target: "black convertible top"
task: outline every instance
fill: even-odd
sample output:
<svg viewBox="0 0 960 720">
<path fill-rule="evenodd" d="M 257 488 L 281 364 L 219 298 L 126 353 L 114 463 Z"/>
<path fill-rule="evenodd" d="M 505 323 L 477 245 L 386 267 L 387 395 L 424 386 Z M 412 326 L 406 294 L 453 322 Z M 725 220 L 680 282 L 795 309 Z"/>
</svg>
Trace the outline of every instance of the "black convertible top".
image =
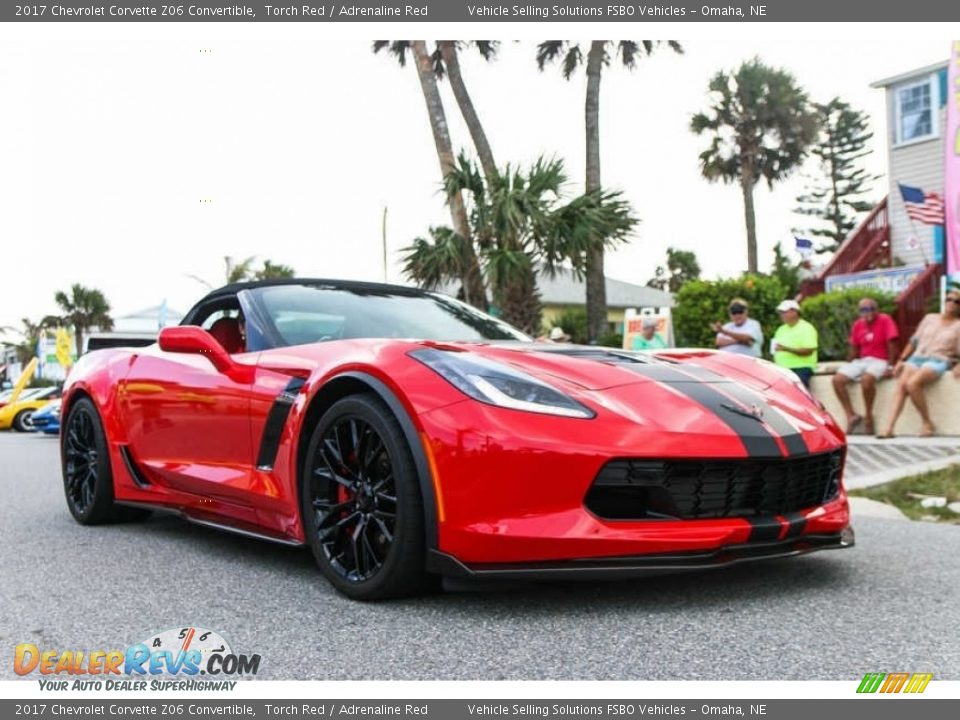
<svg viewBox="0 0 960 720">
<path fill-rule="evenodd" d="M 285 278 L 232 283 L 211 291 L 197 302 L 181 320 L 181 325 L 193 324 L 197 313 L 201 307 L 207 306 L 211 301 L 234 296 L 240 291 L 265 287 L 299 285 L 323 287 L 362 293 L 400 295 L 416 297 L 428 295 L 426 291 L 414 287 L 358 281 L 316 278 Z"/>
<path fill-rule="evenodd" d="M 250 281 L 232 283 L 211 291 L 196 304 L 200 304 L 219 297 L 233 295 L 242 290 L 264 287 L 291 285 L 312 285 L 325 286 L 337 289 L 409 295 L 414 296 L 427 294 L 424 290 L 412 287 L 384 283 L 318 278 L 287 278 Z"/>
</svg>

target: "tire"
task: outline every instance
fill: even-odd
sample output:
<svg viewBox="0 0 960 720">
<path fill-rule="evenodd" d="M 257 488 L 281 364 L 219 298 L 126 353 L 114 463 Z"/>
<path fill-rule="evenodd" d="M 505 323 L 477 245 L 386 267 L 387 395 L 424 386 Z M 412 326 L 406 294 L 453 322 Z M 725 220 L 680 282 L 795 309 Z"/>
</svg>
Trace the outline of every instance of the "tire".
<svg viewBox="0 0 960 720">
<path fill-rule="evenodd" d="M 35 410 L 27 409 L 19 412 L 15 417 L 12 424 L 13 430 L 20 432 L 31 432 L 35 430 L 31 422 L 31 419 Z"/>
<path fill-rule="evenodd" d="M 354 600 L 373 601 L 412 595 L 426 588 L 423 504 L 411 451 L 399 424 L 386 405 L 372 394 L 359 394 L 340 399 L 323 414 L 312 433 L 301 474 L 301 514 L 305 536 L 322 573 L 339 592 Z"/>
<path fill-rule="evenodd" d="M 107 440 L 101 419 L 92 401 L 86 398 L 80 398 L 72 405 L 61 430 L 61 455 L 64 490 L 68 508 L 75 520 L 82 525 L 92 525 L 141 519 L 149 515 L 147 510 L 118 506 L 114 501 L 113 480 Z"/>
</svg>

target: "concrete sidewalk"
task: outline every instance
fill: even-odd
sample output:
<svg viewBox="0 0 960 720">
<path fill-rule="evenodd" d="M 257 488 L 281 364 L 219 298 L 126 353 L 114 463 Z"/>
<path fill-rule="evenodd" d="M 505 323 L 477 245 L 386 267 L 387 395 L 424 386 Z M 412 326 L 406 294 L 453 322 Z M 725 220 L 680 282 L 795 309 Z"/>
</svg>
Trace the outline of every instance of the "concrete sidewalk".
<svg viewBox="0 0 960 720">
<path fill-rule="evenodd" d="M 889 482 L 908 476 L 935 470 L 954 464 L 960 464 L 960 437 L 939 437 L 925 438 L 913 436 L 898 437 L 887 440 L 880 440 L 871 436 L 851 435 L 848 439 L 848 451 L 844 483 L 847 489 L 862 488 Z M 907 519 L 898 508 L 865 498 L 850 497 L 850 506 L 854 518 L 861 516 Z"/>
<path fill-rule="evenodd" d="M 861 488 L 885 483 L 907 476 L 939 469 L 954 464 L 960 464 L 960 437 L 938 437 L 926 438 L 906 436 L 882 441 L 870 436 L 852 435 L 848 438 L 848 453 L 844 483 L 848 489 Z"/>
</svg>

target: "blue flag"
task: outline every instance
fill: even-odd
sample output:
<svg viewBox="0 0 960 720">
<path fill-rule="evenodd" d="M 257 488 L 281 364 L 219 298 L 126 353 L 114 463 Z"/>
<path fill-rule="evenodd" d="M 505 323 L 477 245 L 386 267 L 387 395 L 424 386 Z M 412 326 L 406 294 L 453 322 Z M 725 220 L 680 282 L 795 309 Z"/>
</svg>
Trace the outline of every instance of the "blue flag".
<svg viewBox="0 0 960 720">
<path fill-rule="evenodd" d="M 921 204 L 925 202 L 925 195 L 922 189 L 915 187 L 905 185 L 898 183 L 898 185 L 902 198 L 905 203 L 919 203 Z"/>
</svg>

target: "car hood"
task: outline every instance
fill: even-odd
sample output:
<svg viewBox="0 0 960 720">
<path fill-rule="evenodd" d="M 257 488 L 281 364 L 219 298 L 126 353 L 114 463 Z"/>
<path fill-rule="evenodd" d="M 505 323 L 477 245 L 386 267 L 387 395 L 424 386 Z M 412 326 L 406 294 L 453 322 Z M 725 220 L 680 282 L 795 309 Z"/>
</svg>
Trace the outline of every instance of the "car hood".
<svg viewBox="0 0 960 720">
<path fill-rule="evenodd" d="M 543 343 L 505 343 L 486 345 L 451 344 L 446 346 L 452 350 L 467 350 L 510 365 L 546 380 L 554 378 L 587 390 L 600 390 L 639 383 L 737 383 L 759 390 L 767 390 L 783 377 L 782 372 L 769 364 L 749 358 L 737 357 L 730 362 L 723 354 L 712 351 L 692 350 L 672 350 L 654 353 L 626 351 L 613 348 Z"/>
<path fill-rule="evenodd" d="M 521 343 L 506 345 L 470 346 L 469 351 L 514 367 L 566 391 L 570 395 L 596 407 L 600 406 L 637 424 L 667 432 L 682 430 L 688 441 L 732 432 L 759 454 L 776 454 L 774 436 L 784 439 L 789 452 L 805 452 L 814 448 L 823 449 L 841 440 L 841 431 L 815 398 L 804 389 L 793 374 L 763 360 L 707 350 L 671 350 L 651 353 L 582 346 Z M 801 436 L 829 428 L 826 434 L 804 445 Z"/>
</svg>

